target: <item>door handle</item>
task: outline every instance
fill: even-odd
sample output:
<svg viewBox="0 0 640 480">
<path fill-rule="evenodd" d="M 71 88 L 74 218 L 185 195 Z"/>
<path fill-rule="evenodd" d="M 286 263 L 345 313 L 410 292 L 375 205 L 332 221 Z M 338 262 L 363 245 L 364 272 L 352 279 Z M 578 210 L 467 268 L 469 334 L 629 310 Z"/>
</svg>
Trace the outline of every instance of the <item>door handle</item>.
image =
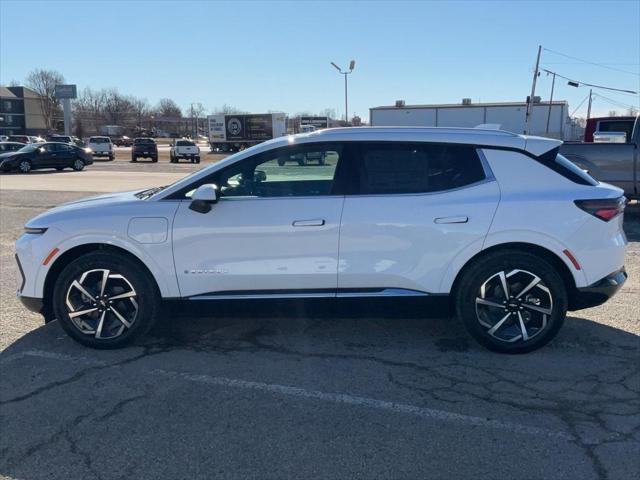
<svg viewBox="0 0 640 480">
<path fill-rule="evenodd" d="M 321 226 L 325 226 L 325 220 L 323 219 L 312 219 L 308 220 L 297 220 L 293 221 L 292 226 L 297 227 Z"/>
<path fill-rule="evenodd" d="M 468 223 L 468 217 L 466 216 L 452 216 L 450 217 L 443 217 L 435 218 L 433 223 L 440 224 L 464 223 Z"/>
</svg>

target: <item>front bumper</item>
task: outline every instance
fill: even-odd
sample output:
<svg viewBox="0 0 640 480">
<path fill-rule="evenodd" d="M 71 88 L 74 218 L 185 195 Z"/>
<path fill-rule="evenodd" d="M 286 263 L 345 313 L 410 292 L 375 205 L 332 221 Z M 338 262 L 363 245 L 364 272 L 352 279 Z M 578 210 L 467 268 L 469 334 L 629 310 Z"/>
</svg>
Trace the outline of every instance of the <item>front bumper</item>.
<svg viewBox="0 0 640 480">
<path fill-rule="evenodd" d="M 576 289 L 569 307 L 570 310 L 576 310 L 598 306 L 604 303 L 616 294 L 626 280 L 628 276 L 624 267 L 619 270 L 610 274 L 593 284 L 586 287 Z"/>
<path fill-rule="evenodd" d="M 18 296 L 23 305 L 29 310 L 36 313 L 43 314 L 44 312 L 44 303 L 43 299 L 30 297 Z"/>
</svg>

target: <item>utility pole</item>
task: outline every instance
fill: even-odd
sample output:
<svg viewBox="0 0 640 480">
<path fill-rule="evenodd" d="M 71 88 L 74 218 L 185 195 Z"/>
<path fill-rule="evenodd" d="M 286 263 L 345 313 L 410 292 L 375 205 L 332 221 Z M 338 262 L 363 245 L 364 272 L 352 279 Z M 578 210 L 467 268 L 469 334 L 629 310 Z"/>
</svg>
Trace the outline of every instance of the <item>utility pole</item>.
<svg viewBox="0 0 640 480">
<path fill-rule="evenodd" d="M 546 134 L 550 133 L 549 132 L 550 119 L 552 107 L 553 98 L 556 75 L 554 72 L 553 74 L 551 92 L 550 96 L 548 112 L 546 126 Z"/>
<path fill-rule="evenodd" d="M 533 109 L 533 105 L 535 93 L 536 84 L 539 71 L 539 66 L 542 46 L 539 44 L 538 49 L 536 63 L 532 84 L 531 94 L 527 103 L 527 106 L 525 120 L 525 129 L 524 134 L 529 134 L 531 117 Z"/>
<path fill-rule="evenodd" d="M 587 113 L 587 121 L 590 117 L 592 104 L 592 89 L 590 89 L 589 94 L 589 99 Z"/>
</svg>

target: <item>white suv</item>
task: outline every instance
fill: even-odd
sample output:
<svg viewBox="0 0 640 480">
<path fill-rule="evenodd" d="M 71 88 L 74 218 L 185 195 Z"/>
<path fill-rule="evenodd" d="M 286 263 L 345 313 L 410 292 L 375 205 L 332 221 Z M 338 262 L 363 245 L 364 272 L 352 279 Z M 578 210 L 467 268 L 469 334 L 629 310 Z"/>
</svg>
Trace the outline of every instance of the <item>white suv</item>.
<svg viewBox="0 0 640 480">
<path fill-rule="evenodd" d="M 108 157 L 109 160 L 113 161 L 115 156 L 114 150 L 114 146 L 109 136 L 93 136 L 89 138 L 87 147 L 92 150 L 92 155 L 95 157 Z"/>
<path fill-rule="evenodd" d="M 236 154 L 165 187 L 96 197 L 62 205 L 32 219 L 15 245 L 22 278 L 18 294 L 26 306 L 50 319 L 57 318 L 69 335 L 85 345 L 100 348 L 121 347 L 147 331 L 169 300 L 200 306 L 225 300 L 329 297 L 421 297 L 426 317 L 440 305 L 451 306 L 473 337 L 490 349 L 503 352 L 525 352 L 539 347 L 555 337 L 568 311 L 601 304 L 614 294 L 627 277 L 623 266 L 627 241 L 622 228 L 625 200 L 619 188 L 599 183 L 557 153 L 560 141 L 492 130 L 420 128 L 344 128 L 275 139 Z M 323 152 L 325 164 L 302 164 L 287 161 L 308 152 Z"/>
</svg>

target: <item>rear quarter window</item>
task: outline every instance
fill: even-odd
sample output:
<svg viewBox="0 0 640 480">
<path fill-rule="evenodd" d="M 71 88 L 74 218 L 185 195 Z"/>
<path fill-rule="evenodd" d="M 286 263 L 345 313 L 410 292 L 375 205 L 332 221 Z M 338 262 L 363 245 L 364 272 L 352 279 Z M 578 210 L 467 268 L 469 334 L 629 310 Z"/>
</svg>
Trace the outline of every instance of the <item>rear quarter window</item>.
<svg viewBox="0 0 640 480">
<path fill-rule="evenodd" d="M 598 185 L 598 181 L 593 178 L 589 173 L 579 167 L 561 154 L 558 153 L 559 147 L 536 158 L 538 161 L 562 176 L 575 183 L 582 185 L 594 186 Z"/>
</svg>

